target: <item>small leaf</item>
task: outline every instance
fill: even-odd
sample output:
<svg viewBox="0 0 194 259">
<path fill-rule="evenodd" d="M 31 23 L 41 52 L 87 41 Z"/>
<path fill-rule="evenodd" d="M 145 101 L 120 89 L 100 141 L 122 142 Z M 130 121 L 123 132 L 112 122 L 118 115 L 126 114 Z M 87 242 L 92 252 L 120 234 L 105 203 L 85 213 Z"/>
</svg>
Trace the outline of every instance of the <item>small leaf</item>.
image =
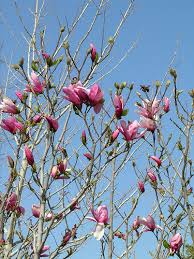
<svg viewBox="0 0 194 259">
<path fill-rule="evenodd" d="M 122 111 L 122 116 L 126 116 L 128 113 L 128 109 L 126 109 Z"/>
<path fill-rule="evenodd" d="M 163 246 L 168 249 L 170 248 L 170 247 L 169 243 L 165 240 L 163 242 Z"/>
<path fill-rule="evenodd" d="M 99 56 L 97 52 L 95 58 L 94 63 L 96 64 L 99 58 Z"/>
<path fill-rule="evenodd" d="M 49 66 L 51 66 L 55 65 L 56 67 L 61 61 L 62 63 L 62 61 L 64 57 L 63 55 L 61 56 L 52 62 L 52 65 Z"/>
<path fill-rule="evenodd" d="M 32 69 L 36 72 L 38 72 L 38 67 L 36 62 L 34 61 L 32 61 L 31 66 Z"/>
</svg>

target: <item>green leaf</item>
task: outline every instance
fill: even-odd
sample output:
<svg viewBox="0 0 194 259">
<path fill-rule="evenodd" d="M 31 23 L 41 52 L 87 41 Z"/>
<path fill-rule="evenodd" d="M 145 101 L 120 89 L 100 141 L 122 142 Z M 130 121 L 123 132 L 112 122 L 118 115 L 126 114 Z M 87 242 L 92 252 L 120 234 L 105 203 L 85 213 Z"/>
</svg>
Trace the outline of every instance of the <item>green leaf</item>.
<svg viewBox="0 0 194 259">
<path fill-rule="evenodd" d="M 163 242 L 163 246 L 168 249 L 170 248 L 170 247 L 169 243 L 165 240 Z"/>
<path fill-rule="evenodd" d="M 61 56 L 52 62 L 52 65 L 49 66 L 55 66 L 53 65 L 57 66 L 61 61 L 62 63 L 62 61 L 64 57 L 63 55 Z"/>
<path fill-rule="evenodd" d="M 122 116 L 126 116 L 128 113 L 128 109 L 126 109 L 122 111 Z"/>
<path fill-rule="evenodd" d="M 38 72 L 38 66 L 36 62 L 34 61 L 32 61 L 31 66 L 32 69 L 36 72 Z"/>
<path fill-rule="evenodd" d="M 99 58 L 98 52 L 97 54 L 96 52 L 95 61 L 94 59 L 95 64 L 96 64 Z"/>
</svg>

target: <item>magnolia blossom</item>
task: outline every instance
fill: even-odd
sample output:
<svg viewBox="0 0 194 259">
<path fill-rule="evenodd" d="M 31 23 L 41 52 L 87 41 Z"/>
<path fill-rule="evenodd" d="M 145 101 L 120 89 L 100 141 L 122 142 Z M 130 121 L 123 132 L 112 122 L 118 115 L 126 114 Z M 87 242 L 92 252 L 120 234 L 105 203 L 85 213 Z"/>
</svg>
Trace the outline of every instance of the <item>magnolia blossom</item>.
<svg viewBox="0 0 194 259">
<path fill-rule="evenodd" d="M 72 231 L 68 229 L 67 229 L 64 237 L 63 238 L 63 246 L 64 246 L 68 243 L 71 238 L 72 234 Z"/>
<path fill-rule="evenodd" d="M 75 198 L 73 198 L 72 201 L 70 208 L 71 211 L 78 209 L 80 209 L 80 206 L 78 204 L 78 200 Z"/>
<path fill-rule="evenodd" d="M 108 210 L 106 206 L 107 205 L 102 205 L 98 207 L 97 210 L 94 210 L 92 207 L 91 210 L 93 217 L 88 217 L 86 218 L 97 223 L 96 228 L 94 233 L 94 237 L 98 240 L 99 240 L 103 237 L 104 233 L 104 228 L 107 223 L 108 225 Z"/>
<path fill-rule="evenodd" d="M 51 56 L 47 53 L 42 51 L 42 57 L 45 59 L 49 59 L 50 57 Z"/>
<path fill-rule="evenodd" d="M 37 123 L 41 122 L 42 118 L 43 117 L 39 114 L 36 114 L 33 118 L 33 122 L 36 123 Z"/>
<path fill-rule="evenodd" d="M 144 183 L 141 181 L 138 182 L 138 187 L 141 193 L 145 192 L 145 190 Z"/>
<path fill-rule="evenodd" d="M 23 129 L 23 124 L 17 121 L 15 117 L 8 117 L 7 119 L 3 119 L 0 124 L 0 125 L 3 129 L 8 131 L 13 134 L 16 134 L 17 130 L 22 131 Z"/>
<path fill-rule="evenodd" d="M 139 139 L 139 138 L 143 137 L 146 131 L 142 131 L 141 133 L 138 133 L 138 131 L 140 127 L 140 125 L 136 120 L 127 124 L 123 119 L 121 122 L 121 126 L 117 128 L 119 129 L 118 130 L 123 134 L 125 139 L 127 140 L 125 141 L 131 141 L 135 139 Z"/>
<path fill-rule="evenodd" d="M 119 119 L 121 118 L 124 106 L 124 104 L 122 96 L 115 95 L 113 102 L 115 109 L 115 114 L 118 119 Z"/>
<path fill-rule="evenodd" d="M 40 205 L 37 205 L 33 204 L 32 207 L 32 214 L 35 218 L 39 218 L 40 216 Z M 45 213 L 45 219 L 46 221 L 50 221 L 53 217 L 54 216 L 52 212 L 47 212 L 49 213 Z"/>
<path fill-rule="evenodd" d="M 64 87 L 63 90 L 63 91 L 65 94 L 64 98 L 72 103 L 76 106 L 80 107 L 82 103 L 86 103 L 88 100 L 88 90 L 84 88 L 80 80 L 74 84 L 70 84 L 68 87 Z"/>
<path fill-rule="evenodd" d="M 44 246 L 43 247 L 40 252 L 40 257 L 49 257 L 49 255 L 44 253 L 50 249 L 51 248 L 47 245 L 46 245 Z"/>
<path fill-rule="evenodd" d="M 94 62 L 96 58 L 97 52 L 95 47 L 91 42 L 90 46 L 91 50 L 91 58 L 92 62 Z"/>
<path fill-rule="evenodd" d="M 25 92 L 23 93 L 20 91 L 16 91 L 15 93 L 18 98 L 21 102 L 24 102 L 27 98 L 27 94 Z"/>
<path fill-rule="evenodd" d="M 173 254 L 177 252 L 177 250 L 178 252 L 183 243 L 182 241 L 182 237 L 180 233 L 175 234 L 172 238 L 171 238 L 169 242 L 170 244 L 170 250 L 171 254 Z"/>
<path fill-rule="evenodd" d="M 32 152 L 26 144 L 24 150 L 25 152 L 26 158 L 29 165 L 33 166 L 34 164 L 34 158 Z"/>
<path fill-rule="evenodd" d="M 152 231 L 152 232 L 156 229 L 162 230 L 162 228 L 158 225 L 156 225 L 154 220 L 152 216 L 150 215 L 148 215 L 147 218 L 139 218 L 139 223 L 147 227 L 147 229 L 146 229 L 142 232 Z"/>
<path fill-rule="evenodd" d="M 120 129 L 116 129 L 112 134 L 111 138 L 112 136 L 112 140 L 113 142 L 116 138 L 117 139 L 118 136 L 120 131 L 118 130 Z"/>
<path fill-rule="evenodd" d="M 160 100 L 153 99 L 155 100 L 151 101 L 147 100 L 149 99 L 145 99 L 141 102 L 143 102 L 143 106 L 138 105 L 139 110 L 138 113 L 142 116 L 146 118 L 153 119 L 154 119 L 156 114 L 159 112 L 161 108 L 160 107 Z"/>
<path fill-rule="evenodd" d="M 95 113 L 98 114 L 100 111 L 103 105 L 104 101 L 103 97 L 103 93 L 100 88 L 98 84 L 95 84 L 90 88 L 88 96 L 89 97 L 89 101 L 90 105 L 94 108 Z"/>
<path fill-rule="evenodd" d="M 71 178 L 69 176 L 69 169 L 67 169 L 67 161 L 66 159 L 62 161 L 57 165 L 53 166 L 51 172 L 51 176 L 55 179 L 67 179 Z"/>
<path fill-rule="evenodd" d="M 51 116 L 47 116 L 45 117 L 49 125 L 49 127 L 51 131 L 56 132 L 57 131 L 59 126 L 58 121 L 58 120 Z"/>
<path fill-rule="evenodd" d="M 41 83 L 41 82 L 38 77 L 34 71 L 32 71 L 30 79 L 30 84 L 27 85 L 25 91 L 27 92 L 31 92 L 37 94 L 42 94 L 44 90 L 45 84 L 45 82 Z"/>
<path fill-rule="evenodd" d="M 161 161 L 158 157 L 154 156 L 150 156 L 150 158 L 156 162 L 158 166 L 159 167 L 160 167 L 162 162 Z"/>
<path fill-rule="evenodd" d="M 157 127 L 156 123 L 153 119 L 147 118 L 142 116 L 141 118 L 140 116 L 140 125 L 143 129 L 144 128 L 149 131 L 154 132 Z"/>
<path fill-rule="evenodd" d="M 23 216 L 25 212 L 25 210 L 22 206 L 18 206 L 18 198 L 16 194 L 17 193 L 11 193 L 11 195 L 6 199 L 5 204 L 5 210 L 8 212 L 16 212 L 16 213 L 19 218 L 22 214 Z"/>
<path fill-rule="evenodd" d="M 165 113 L 169 112 L 170 108 L 170 103 L 169 98 L 165 97 L 164 98 L 164 104 L 163 108 L 164 112 L 167 112 Z"/>
<path fill-rule="evenodd" d="M 157 183 L 157 178 L 153 171 L 150 169 L 149 169 L 147 174 L 152 183 Z"/>
<path fill-rule="evenodd" d="M 88 160 L 92 160 L 93 156 L 89 153 L 85 153 L 83 154 Z"/>
<path fill-rule="evenodd" d="M 6 97 L 5 96 L 0 104 L 0 112 L 8 113 L 13 114 L 18 114 L 20 112 L 16 105 L 15 104 L 10 98 Z"/>
<path fill-rule="evenodd" d="M 85 146 L 87 141 L 86 137 L 86 133 L 84 129 L 82 132 L 81 138 L 83 146 L 84 144 Z"/>
<path fill-rule="evenodd" d="M 14 211 L 16 209 L 17 205 L 17 197 L 16 193 L 11 193 L 11 194 L 6 200 L 5 205 L 5 209 L 8 211 Z"/>
<path fill-rule="evenodd" d="M 137 218 L 134 220 L 133 225 L 134 226 L 132 226 L 134 230 L 137 230 L 140 226 L 140 220 L 138 215 Z"/>
<path fill-rule="evenodd" d="M 121 239 L 126 240 L 126 234 L 121 233 L 123 232 L 118 231 L 113 235 Z"/>
</svg>

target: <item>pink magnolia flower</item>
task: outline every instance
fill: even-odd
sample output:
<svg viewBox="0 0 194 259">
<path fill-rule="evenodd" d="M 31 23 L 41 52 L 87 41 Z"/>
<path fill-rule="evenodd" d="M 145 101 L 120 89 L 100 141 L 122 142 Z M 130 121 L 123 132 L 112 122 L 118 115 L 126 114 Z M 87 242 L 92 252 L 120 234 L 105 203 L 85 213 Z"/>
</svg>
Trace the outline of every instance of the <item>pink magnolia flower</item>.
<svg viewBox="0 0 194 259">
<path fill-rule="evenodd" d="M 66 172 L 67 166 L 67 160 L 65 159 L 58 164 L 58 169 L 61 174 Z"/>
<path fill-rule="evenodd" d="M 88 217 L 86 218 L 97 223 L 96 228 L 94 233 L 94 237 L 98 240 L 99 240 L 103 237 L 104 233 L 104 228 L 107 223 L 108 225 L 108 210 L 106 206 L 107 205 L 102 205 L 98 207 L 97 210 L 95 210 L 92 208 L 91 207 L 91 211 L 93 215 L 93 217 Z"/>
<path fill-rule="evenodd" d="M 18 218 L 19 216 L 20 218 L 20 216 L 25 214 L 25 208 L 21 207 L 23 206 L 18 206 L 18 198 L 16 194 L 17 193 L 11 193 L 10 197 L 9 195 L 5 202 L 5 210 L 8 212 L 15 212 Z"/>
<path fill-rule="evenodd" d="M 134 226 L 132 226 L 134 230 L 137 230 L 140 226 L 140 220 L 138 215 L 137 218 L 134 220 L 133 225 Z"/>
<path fill-rule="evenodd" d="M 25 208 L 21 206 L 17 206 L 19 207 L 16 207 L 15 211 L 17 215 L 17 217 L 21 217 L 20 216 L 25 214 Z"/>
<path fill-rule="evenodd" d="M 37 205 L 33 204 L 32 207 L 32 214 L 35 218 L 39 218 L 40 216 L 40 205 Z M 45 221 L 50 221 L 53 217 L 53 212 L 47 212 L 49 213 L 45 213 Z"/>
<path fill-rule="evenodd" d="M 94 62 L 96 58 L 97 52 L 95 47 L 91 42 L 90 46 L 91 50 L 91 58 L 92 62 Z"/>
<path fill-rule="evenodd" d="M 11 193 L 11 195 L 6 199 L 5 206 L 6 211 L 14 211 L 16 209 L 18 201 L 17 202 L 17 197 L 16 193 Z"/>
<path fill-rule="evenodd" d="M 64 246 L 68 243 L 71 238 L 72 233 L 71 230 L 67 229 L 64 237 L 63 238 L 63 246 Z"/>
<path fill-rule="evenodd" d="M 63 91 L 66 95 L 65 94 L 64 98 L 72 103 L 76 106 L 80 106 L 82 103 L 86 103 L 88 100 L 88 90 L 84 88 L 81 82 L 82 81 L 78 81 L 78 82 L 74 84 L 70 84 L 68 87 L 64 87 L 63 90 Z"/>
<path fill-rule="evenodd" d="M 22 92 L 20 91 L 16 91 L 15 93 L 17 97 L 18 97 L 21 102 L 24 100 L 24 97 Z"/>
<path fill-rule="evenodd" d="M 123 232 L 118 231 L 113 235 L 121 239 L 126 240 L 126 234 L 121 233 Z"/>
<path fill-rule="evenodd" d="M 33 122 L 36 123 L 37 123 L 41 122 L 42 118 L 42 115 L 38 114 L 36 114 L 33 118 Z"/>
<path fill-rule="evenodd" d="M 162 162 L 161 161 L 158 157 L 154 156 L 150 156 L 150 158 L 156 162 L 158 166 L 159 167 L 160 167 Z"/>
<path fill-rule="evenodd" d="M 26 144 L 24 149 L 26 158 L 29 165 L 33 166 L 34 162 L 34 158 L 32 152 Z"/>
<path fill-rule="evenodd" d="M 82 132 L 81 138 L 83 146 L 84 144 L 85 146 L 87 141 L 86 137 L 86 133 L 84 129 Z"/>
<path fill-rule="evenodd" d="M 47 53 L 42 51 L 42 57 L 45 59 L 49 59 L 50 57 L 51 56 Z"/>
<path fill-rule="evenodd" d="M 90 105 L 94 108 L 95 113 L 98 114 L 100 111 L 103 105 L 104 100 L 103 97 L 103 93 L 100 88 L 99 85 L 95 84 L 90 88 L 88 98 L 89 96 L 89 101 Z"/>
<path fill-rule="evenodd" d="M 140 117 L 140 125 L 143 129 L 144 128 L 149 131 L 154 132 L 157 127 L 156 122 L 153 120 L 149 118 L 143 117 L 144 116 Z"/>
<path fill-rule="evenodd" d="M 145 192 L 144 183 L 141 181 L 138 182 L 138 187 L 141 193 Z"/>
<path fill-rule="evenodd" d="M 39 218 L 40 214 L 40 206 L 38 205 L 33 204 L 32 207 L 32 215 L 37 218 Z"/>
<path fill-rule="evenodd" d="M 115 114 L 118 119 L 119 119 L 121 118 L 124 106 L 124 104 L 122 96 L 115 95 L 113 103 L 115 108 Z"/>
<path fill-rule="evenodd" d="M 66 170 L 67 164 L 63 163 L 65 164 L 57 165 L 53 166 L 51 172 L 51 176 L 55 179 L 68 179 L 70 178 Z"/>
<path fill-rule="evenodd" d="M 27 92 L 31 92 L 37 94 L 42 94 L 44 90 L 45 84 L 45 82 L 41 83 L 41 82 L 38 77 L 34 71 L 32 71 L 30 79 L 30 85 L 27 85 L 25 91 Z"/>
<path fill-rule="evenodd" d="M 50 249 L 51 248 L 47 245 L 46 245 L 44 246 L 43 247 L 40 252 L 40 257 L 49 257 L 49 255 L 44 253 Z"/>
<path fill-rule="evenodd" d="M 146 118 L 153 119 L 154 119 L 155 115 L 159 112 L 161 108 L 160 107 L 160 100 L 153 99 L 155 100 L 151 101 L 150 101 L 146 99 L 144 99 L 143 102 L 143 106 L 138 106 L 139 110 L 138 113 L 142 116 Z"/>
<path fill-rule="evenodd" d="M 138 130 L 140 127 L 140 125 L 136 120 L 132 122 L 128 123 L 128 126 L 124 120 L 121 121 L 121 126 L 117 128 L 119 129 L 118 130 L 123 134 L 126 141 L 131 141 L 135 139 L 139 139 L 139 138 L 143 137 L 146 131 L 142 131 L 139 135 Z"/>
<path fill-rule="evenodd" d="M 157 183 L 157 178 L 153 171 L 150 169 L 149 169 L 147 174 L 152 183 Z"/>
<path fill-rule="evenodd" d="M 117 139 L 118 136 L 120 131 L 118 130 L 120 129 L 116 129 L 112 134 L 112 140 L 113 142 L 116 138 Z"/>
<path fill-rule="evenodd" d="M 141 224 L 147 227 L 148 228 L 143 231 L 143 232 L 152 231 L 152 232 L 156 229 L 162 230 L 162 228 L 158 225 L 155 224 L 155 221 L 151 215 L 148 215 L 147 218 L 140 218 L 139 220 L 140 224 Z"/>
<path fill-rule="evenodd" d="M 22 131 L 23 129 L 23 124 L 17 121 L 15 117 L 8 117 L 7 119 L 3 119 L 1 123 L 0 124 L 0 125 L 3 129 L 8 131 L 13 134 L 16 134 L 17 130 Z"/>
<path fill-rule="evenodd" d="M 59 126 L 58 121 L 58 120 L 51 116 L 47 116 L 45 117 L 49 125 L 49 127 L 51 131 L 56 132 L 57 131 Z"/>
<path fill-rule="evenodd" d="M 92 160 L 93 156 L 89 153 L 85 153 L 83 154 L 88 160 Z"/>
<path fill-rule="evenodd" d="M 0 112 L 8 113 L 13 114 L 18 114 L 20 112 L 16 105 L 15 104 L 10 98 L 6 97 L 5 96 L 0 104 Z"/>
<path fill-rule="evenodd" d="M 72 201 L 70 208 L 71 212 L 72 211 L 76 209 L 80 209 L 80 206 L 78 204 L 78 200 L 75 198 L 73 198 Z"/>
<path fill-rule="evenodd" d="M 164 104 L 163 108 L 164 112 L 167 112 L 165 113 L 169 112 L 170 108 L 170 102 L 168 97 L 164 97 Z"/>
<path fill-rule="evenodd" d="M 171 238 L 169 244 L 170 242 L 170 250 L 171 254 L 173 254 L 177 252 L 177 250 L 178 252 L 183 243 L 182 241 L 182 237 L 180 233 L 178 233 L 176 234 L 172 237 Z"/>
</svg>

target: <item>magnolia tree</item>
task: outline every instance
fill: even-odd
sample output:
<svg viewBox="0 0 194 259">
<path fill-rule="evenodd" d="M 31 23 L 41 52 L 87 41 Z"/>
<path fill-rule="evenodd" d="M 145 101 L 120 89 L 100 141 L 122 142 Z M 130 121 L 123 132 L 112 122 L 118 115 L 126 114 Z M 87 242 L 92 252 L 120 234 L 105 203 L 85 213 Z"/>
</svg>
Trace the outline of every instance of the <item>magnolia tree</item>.
<svg viewBox="0 0 194 259">
<path fill-rule="evenodd" d="M 194 235 L 193 220 L 194 216 L 192 183 L 193 171 L 191 156 L 194 109 L 194 89 L 182 96 L 178 86 L 178 77 L 175 69 L 170 68 L 162 83 L 158 81 L 152 86 L 143 85 L 139 86 L 124 82 L 115 83 L 110 92 L 102 79 L 114 69 L 102 73 L 102 68 L 110 58 L 121 29 L 133 7 L 133 2 L 129 2 L 112 36 L 107 41 L 104 37 L 100 48 L 98 43 L 90 41 L 90 33 L 96 28 L 98 19 L 106 9 L 107 1 L 99 0 L 90 26 L 80 39 L 76 47 L 72 49 L 72 34 L 88 11 L 94 1 L 86 1 L 77 17 L 71 26 L 61 28 L 52 52 L 48 53 L 45 38 L 46 30 L 40 31 L 39 22 L 44 6 L 36 1 L 34 16 L 34 27 L 32 32 L 28 31 L 29 48 L 19 62 L 11 66 L 15 86 L 19 86 L 15 92 L 15 97 L 8 91 L 2 91 L 0 108 L 1 114 L 1 134 L 6 153 L 7 166 L 5 176 L 1 177 L 0 216 L 0 249 L 2 258 L 65 258 L 84 255 L 84 249 L 95 252 L 99 258 L 131 258 L 141 241 L 149 238 L 151 233 L 155 247 L 150 253 L 152 258 L 166 258 L 173 256 L 180 258 L 194 258 Z M 128 108 L 133 111 L 135 120 L 130 119 Z M 129 178 L 133 178 L 133 184 L 126 184 Z M 186 95 L 190 98 L 184 106 Z M 152 248 L 147 243 L 147 253 Z"/>
</svg>

